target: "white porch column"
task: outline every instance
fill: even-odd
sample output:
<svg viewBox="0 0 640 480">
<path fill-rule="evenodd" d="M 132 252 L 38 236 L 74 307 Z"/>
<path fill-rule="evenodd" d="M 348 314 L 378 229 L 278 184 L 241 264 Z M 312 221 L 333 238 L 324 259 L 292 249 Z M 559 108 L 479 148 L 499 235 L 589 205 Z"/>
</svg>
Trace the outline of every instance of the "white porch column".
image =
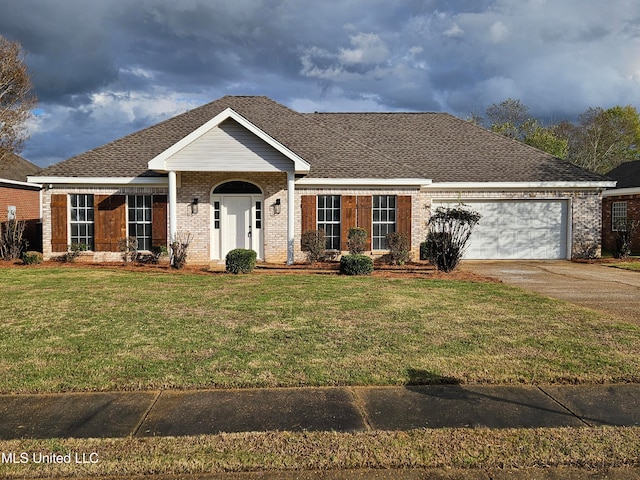
<svg viewBox="0 0 640 480">
<path fill-rule="evenodd" d="M 295 218 L 295 176 L 294 172 L 287 172 L 287 246 L 287 264 L 290 265 L 294 263 L 294 240 Z"/>
<path fill-rule="evenodd" d="M 169 171 L 168 175 L 169 187 L 169 193 L 168 197 L 169 201 L 169 231 L 170 237 L 169 241 L 170 245 L 174 240 L 177 232 L 177 176 L 175 171 Z"/>
</svg>

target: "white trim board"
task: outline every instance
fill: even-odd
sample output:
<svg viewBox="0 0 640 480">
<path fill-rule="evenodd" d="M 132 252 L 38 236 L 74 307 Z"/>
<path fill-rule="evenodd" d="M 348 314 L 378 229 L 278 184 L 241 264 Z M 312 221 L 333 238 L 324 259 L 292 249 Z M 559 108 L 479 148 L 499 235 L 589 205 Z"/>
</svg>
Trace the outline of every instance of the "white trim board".
<svg viewBox="0 0 640 480">
<path fill-rule="evenodd" d="M 28 178 L 30 182 L 37 182 L 46 187 L 48 184 L 63 185 L 125 185 L 148 185 L 168 186 L 168 179 L 166 176 L 156 177 L 56 177 L 34 176 Z"/>
<path fill-rule="evenodd" d="M 560 188 L 573 189 L 601 189 L 615 187 L 615 181 L 578 181 L 574 182 L 558 181 L 552 182 L 434 182 L 424 188 L 428 190 L 495 190 L 514 189 L 518 190 L 541 189 L 556 189 Z"/>
</svg>

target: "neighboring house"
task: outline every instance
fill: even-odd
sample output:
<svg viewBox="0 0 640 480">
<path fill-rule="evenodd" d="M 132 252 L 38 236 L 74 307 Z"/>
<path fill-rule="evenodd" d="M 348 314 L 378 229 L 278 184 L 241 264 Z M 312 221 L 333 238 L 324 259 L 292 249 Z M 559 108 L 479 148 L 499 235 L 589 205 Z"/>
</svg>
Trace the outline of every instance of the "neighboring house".
<svg viewBox="0 0 640 480">
<path fill-rule="evenodd" d="M 28 242 L 28 248 L 33 251 L 42 249 L 40 198 L 41 185 L 27 183 L 27 176 L 37 174 L 41 168 L 12 153 L 0 153 L 0 224 L 11 218 L 25 221 L 25 238 Z"/>
<path fill-rule="evenodd" d="M 623 227 L 627 220 L 636 220 L 640 222 L 640 161 L 635 161 L 622 164 L 607 174 L 607 177 L 617 181 L 616 188 L 603 192 L 602 226 L 603 234 L 603 248 L 610 251 L 616 250 L 616 238 L 619 229 Z M 633 253 L 640 253 L 640 227 L 635 230 L 631 245 Z"/>
<path fill-rule="evenodd" d="M 177 234 L 190 233 L 193 237 L 189 251 L 190 262 L 224 261 L 226 253 L 235 247 L 254 249 L 262 261 L 279 263 L 303 260 L 299 239 L 304 231 L 324 229 L 330 249 L 345 251 L 349 227 L 360 226 L 369 231 L 368 253 L 375 255 L 386 253 L 385 234 L 395 230 L 408 235 L 415 259 L 426 236 L 430 211 L 439 206 L 463 202 L 484 215 L 472 238 L 466 258 L 509 259 L 567 259 L 587 245 L 600 245 L 601 192 L 614 183 L 528 146 L 443 113 L 298 113 L 266 97 L 240 97 L 228 96 L 49 167 L 29 180 L 46 185 L 43 195 L 43 232 L 45 257 L 59 255 L 72 243 L 87 243 L 93 251 L 95 261 L 119 260 L 117 241 L 127 236 L 137 236 L 141 248 L 167 244 Z"/>
</svg>

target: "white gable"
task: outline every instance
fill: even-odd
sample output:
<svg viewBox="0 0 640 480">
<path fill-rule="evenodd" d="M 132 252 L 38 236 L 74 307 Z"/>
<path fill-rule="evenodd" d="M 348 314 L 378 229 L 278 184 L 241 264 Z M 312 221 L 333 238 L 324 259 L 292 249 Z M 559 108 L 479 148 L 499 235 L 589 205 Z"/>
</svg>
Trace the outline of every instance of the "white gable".
<svg viewBox="0 0 640 480">
<path fill-rule="evenodd" d="M 167 169 L 179 171 L 216 171 L 239 172 L 277 172 L 293 170 L 293 162 L 283 154 L 265 142 L 233 120 L 227 119 L 218 126 L 213 128 L 166 160 L 165 165 Z"/>
<path fill-rule="evenodd" d="M 236 172 L 308 172 L 310 167 L 308 163 L 269 136 L 232 110 L 228 109 L 150 161 L 148 169 L 163 171 L 213 171 Z"/>
</svg>

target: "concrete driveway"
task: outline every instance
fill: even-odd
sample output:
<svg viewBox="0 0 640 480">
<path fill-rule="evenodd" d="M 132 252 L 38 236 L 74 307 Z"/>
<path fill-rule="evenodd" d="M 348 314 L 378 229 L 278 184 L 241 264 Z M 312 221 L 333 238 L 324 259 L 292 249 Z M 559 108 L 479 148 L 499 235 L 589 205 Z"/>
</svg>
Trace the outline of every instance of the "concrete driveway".
<svg viewBox="0 0 640 480">
<path fill-rule="evenodd" d="M 632 320 L 640 323 L 640 273 L 618 269 L 599 264 L 585 264 L 566 261 L 464 261 L 459 268 L 479 275 L 497 278 L 503 282 L 542 294 L 546 296 L 563 300 L 583 306 L 599 310 L 624 320 Z"/>
</svg>

